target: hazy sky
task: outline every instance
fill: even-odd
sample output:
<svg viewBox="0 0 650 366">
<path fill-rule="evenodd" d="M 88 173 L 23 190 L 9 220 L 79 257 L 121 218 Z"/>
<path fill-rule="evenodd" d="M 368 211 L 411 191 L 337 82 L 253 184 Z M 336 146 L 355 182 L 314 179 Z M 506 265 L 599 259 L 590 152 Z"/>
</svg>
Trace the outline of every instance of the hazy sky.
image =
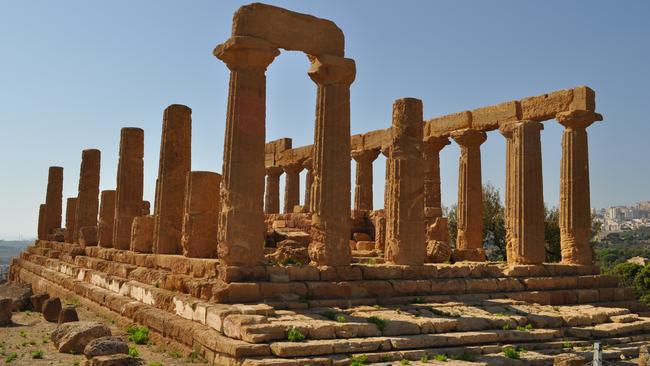
<svg viewBox="0 0 650 366">
<path fill-rule="evenodd" d="M 39 204 L 44 201 L 48 165 L 64 165 L 64 197 L 76 196 L 81 149 L 98 147 L 102 152 L 101 189 L 114 189 L 120 127 L 135 126 L 145 129 L 145 199 L 153 200 L 158 161 L 162 113 L 167 104 L 180 103 L 193 108 L 192 169 L 221 171 L 229 72 L 223 63 L 212 56 L 213 46 L 229 38 L 232 14 L 244 2 L 228 1 L 0 1 L 0 238 L 34 237 Z M 646 1 L 395 1 L 329 1 L 269 1 L 279 6 L 333 20 L 346 34 L 346 56 L 356 60 L 357 76 L 351 90 L 352 134 L 389 127 L 393 99 L 409 96 L 423 99 L 426 118 L 586 84 L 597 92 L 597 109 L 605 119 L 589 128 L 592 207 L 601 207 L 650 199 L 650 165 L 648 161 L 650 82 L 650 2 Z M 267 140 L 291 136 L 296 147 L 313 142 L 315 86 L 306 74 L 309 64 L 304 54 L 284 51 L 267 70 Z M 558 205 L 561 127 L 554 121 L 548 121 L 542 134 L 545 202 Z M 483 180 L 502 189 L 504 182 L 504 137 L 492 131 L 483 147 Z M 456 201 L 458 147 L 452 143 L 441 154 L 443 204 L 450 205 Z M 375 165 L 375 207 L 382 206 L 384 161 L 380 156 Z"/>
</svg>

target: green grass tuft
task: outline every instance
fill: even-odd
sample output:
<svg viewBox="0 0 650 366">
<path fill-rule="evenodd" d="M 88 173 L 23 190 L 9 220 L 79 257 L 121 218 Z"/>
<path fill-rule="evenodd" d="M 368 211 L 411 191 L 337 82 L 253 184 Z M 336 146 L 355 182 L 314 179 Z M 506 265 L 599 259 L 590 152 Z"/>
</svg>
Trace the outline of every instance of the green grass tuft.
<svg viewBox="0 0 650 366">
<path fill-rule="evenodd" d="M 300 342 L 304 341 L 306 337 L 297 329 L 297 328 L 294 327 L 290 328 L 287 334 L 287 340 L 291 342 Z"/>
<path fill-rule="evenodd" d="M 378 328 L 381 332 L 382 331 L 386 328 L 387 324 L 386 320 L 379 318 L 381 317 L 376 316 L 372 316 L 367 319 L 367 321 L 368 323 L 375 324 Z"/>
</svg>

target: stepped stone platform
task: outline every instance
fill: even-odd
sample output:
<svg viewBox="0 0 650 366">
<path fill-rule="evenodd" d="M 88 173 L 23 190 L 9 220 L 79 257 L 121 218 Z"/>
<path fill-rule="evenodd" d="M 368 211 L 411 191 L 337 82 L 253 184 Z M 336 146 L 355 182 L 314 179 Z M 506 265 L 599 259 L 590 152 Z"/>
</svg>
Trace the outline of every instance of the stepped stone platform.
<svg viewBox="0 0 650 366">
<path fill-rule="evenodd" d="M 567 352 L 588 353 L 595 339 L 606 345 L 605 358 L 620 360 L 621 355 L 635 358 L 640 345 L 650 344 L 650 317 L 641 316 L 649 309 L 635 301 L 633 290 L 619 286 L 617 278 L 600 274 L 595 266 L 554 264 L 534 265 L 509 265 L 502 263 L 480 263 L 432 264 L 412 266 L 354 264 L 345 268 L 301 266 L 263 266 L 245 271 L 240 268 L 221 266 L 218 259 L 197 259 L 174 255 L 153 255 L 100 247 L 81 247 L 75 244 L 39 240 L 12 262 L 11 280 L 33 284 L 34 290 L 60 296 L 75 296 L 96 304 L 199 351 L 212 363 L 220 365 L 347 365 L 360 356 L 368 364 L 427 359 L 440 355 L 464 359 L 444 364 L 509 364 L 552 365 L 554 355 Z M 510 345 L 522 350 L 520 360 L 506 359 L 502 350 Z M 289 332 L 305 336 L 301 341 L 290 341 Z"/>
</svg>

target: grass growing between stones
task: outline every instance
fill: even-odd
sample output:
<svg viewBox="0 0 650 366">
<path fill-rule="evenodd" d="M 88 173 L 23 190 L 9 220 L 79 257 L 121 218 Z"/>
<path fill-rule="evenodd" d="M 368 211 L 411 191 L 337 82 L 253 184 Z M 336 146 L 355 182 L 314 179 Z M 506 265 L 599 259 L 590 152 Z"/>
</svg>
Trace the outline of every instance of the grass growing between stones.
<svg viewBox="0 0 650 366">
<path fill-rule="evenodd" d="M 368 323 L 375 324 L 381 332 L 382 331 L 386 328 L 387 323 L 386 320 L 379 318 L 381 317 L 376 316 L 372 316 L 367 319 L 367 321 Z"/>
<path fill-rule="evenodd" d="M 434 356 L 434 360 L 439 361 L 445 362 L 449 359 L 448 358 L 445 354 L 437 354 Z"/>
<path fill-rule="evenodd" d="M 291 342 L 300 342 L 304 341 L 306 337 L 299 330 L 295 328 L 290 328 L 287 334 L 287 340 Z"/>
<path fill-rule="evenodd" d="M 529 323 L 524 326 L 517 326 L 516 330 L 517 329 L 519 331 L 531 331 L 533 328 L 532 324 Z"/>
<path fill-rule="evenodd" d="M 139 357 L 139 353 L 137 349 L 134 347 L 129 346 L 128 351 L 128 355 L 134 357 Z"/>
<path fill-rule="evenodd" d="M 128 341 L 138 344 L 143 345 L 149 343 L 149 329 L 146 327 L 140 327 L 134 325 L 127 327 L 127 333 L 129 334 Z"/>
<path fill-rule="evenodd" d="M 350 360 L 351 360 L 349 366 L 360 366 L 365 365 L 368 363 L 368 359 L 367 355 L 360 355 L 356 356 L 352 356 Z"/>
<path fill-rule="evenodd" d="M 504 356 L 510 359 L 520 359 L 520 353 L 524 350 L 521 348 L 509 347 L 505 347 L 503 350 Z"/>
</svg>

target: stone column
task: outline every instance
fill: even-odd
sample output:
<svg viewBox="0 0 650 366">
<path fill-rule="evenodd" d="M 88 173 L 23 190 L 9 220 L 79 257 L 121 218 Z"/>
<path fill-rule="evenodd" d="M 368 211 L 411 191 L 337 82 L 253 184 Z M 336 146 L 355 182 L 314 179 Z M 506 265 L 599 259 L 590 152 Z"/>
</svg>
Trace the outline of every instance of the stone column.
<svg viewBox="0 0 650 366">
<path fill-rule="evenodd" d="M 485 252 L 483 248 L 483 226 L 482 217 L 483 213 L 480 146 L 487 138 L 485 132 L 471 129 L 467 129 L 453 132 L 451 136 L 460 145 L 461 151 L 459 162 L 459 180 L 457 212 L 457 224 L 458 230 L 456 246 L 453 256 L 455 261 L 467 260 L 474 261 L 485 261 Z"/>
<path fill-rule="evenodd" d="M 280 198 L 279 190 L 280 176 L 283 172 L 282 168 L 278 167 L 267 167 L 266 170 L 265 212 L 267 214 L 279 214 L 279 196 Z"/>
<path fill-rule="evenodd" d="M 594 122 L 603 120 L 601 115 L 590 111 L 578 110 L 558 113 L 555 119 L 565 127 L 562 140 L 562 152 L 561 165 L 559 223 L 561 236 L 561 251 L 563 263 L 588 265 L 592 265 L 592 250 L 589 242 L 591 225 L 589 172 L 588 151 L 588 140 L 586 128 Z"/>
<path fill-rule="evenodd" d="M 387 263 L 406 265 L 420 265 L 424 263 L 426 251 L 423 201 L 424 177 L 424 165 L 421 147 L 423 136 L 423 113 L 421 100 L 413 98 L 403 98 L 395 101 L 393 107 L 392 126 L 390 132 L 389 172 L 388 199 L 390 203 L 386 212 L 386 233 L 385 256 Z"/>
<path fill-rule="evenodd" d="M 73 236 L 73 241 L 79 244 L 79 236 L 82 228 L 87 227 L 96 227 L 99 204 L 100 163 L 101 157 L 100 151 L 96 149 L 83 150 L 80 171 L 75 219 L 75 228 Z"/>
<path fill-rule="evenodd" d="M 155 211 L 155 218 L 153 252 L 159 254 L 180 254 L 182 250 L 181 242 L 183 218 L 183 208 L 186 188 L 187 176 L 191 168 L 191 109 L 183 105 L 173 104 L 164 110 L 157 188 L 158 193 Z"/>
<path fill-rule="evenodd" d="M 441 196 L 440 163 L 440 152 L 445 146 L 451 144 L 447 137 L 430 136 L 425 138 L 422 145 L 424 161 L 424 216 L 427 227 L 434 224 L 437 218 L 442 217 Z"/>
<path fill-rule="evenodd" d="M 63 168 L 54 166 L 49 168 L 48 175 L 48 180 L 45 206 L 46 204 L 44 232 L 45 237 L 47 240 L 48 235 L 52 234 L 54 230 L 61 227 L 62 215 L 62 201 L 63 179 Z"/>
<path fill-rule="evenodd" d="M 121 132 L 117 179 L 115 202 L 115 214 L 113 238 L 113 248 L 125 250 L 129 250 L 131 241 L 131 233 L 133 218 L 139 216 L 142 210 L 143 190 L 143 172 L 144 164 L 143 160 L 144 150 L 144 131 L 139 128 L 122 128 Z"/>
<path fill-rule="evenodd" d="M 217 254 L 217 244 L 218 222 L 220 203 L 219 194 L 219 190 L 221 179 L 221 175 L 217 173 L 204 171 L 191 171 L 187 177 L 187 192 L 184 207 L 184 214 L 182 238 L 183 255 L 187 257 L 204 258 L 216 258 Z"/>
<path fill-rule="evenodd" d="M 152 253 L 155 220 L 154 216 L 138 216 L 133 218 L 132 225 L 130 246 L 130 250 L 134 252 L 145 253 Z"/>
<path fill-rule="evenodd" d="M 98 244 L 100 247 L 111 248 L 113 245 L 113 238 L 115 214 L 115 206 L 116 190 L 105 190 L 101 192 L 101 200 L 98 225 Z"/>
<path fill-rule="evenodd" d="M 373 150 L 352 150 L 351 155 L 356 163 L 355 191 L 354 210 L 373 210 L 373 168 L 372 164 L 379 154 L 378 148 Z"/>
<path fill-rule="evenodd" d="M 265 162 L 265 136 L 266 68 L 279 53 L 278 49 L 267 41 L 252 37 L 237 36 L 216 47 L 214 53 L 216 57 L 225 62 L 230 70 L 230 79 L 224 151 L 224 158 L 221 191 L 221 212 L 219 221 L 218 256 L 225 265 L 255 266 L 263 262 L 264 235 L 265 227 L 263 209 Z"/>
<path fill-rule="evenodd" d="M 543 128 L 542 122 L 525 120 L 500 126 L 500 131 L 506 138 L 506 195 L 505 210 L 506 244 L 507 259 L 508 263 L 523 264 L 542 264 L 545 259 L 543 186 L 540 132 Z"/>
<path fill-rule="evenodd" d="M 75 221 L 77 202 L 76 196 L 71 198 L 67 198 L 66 205 L 66 221 L 65 242 L 70 243 L 74 243 Z"/>
<path fill-rule="evenodd" d="M 389 183 L 389 177 L 390 165 L 389 167 L 390 162 L 389 158 L 390 152 L 390 148 L 387 146 L 382 146 L 381 150 L 380 151 L 382 155 L 386 158 L 385 163 L 385 173 L 384 190 L 383 207 L 385 211 L 388 207 L 389 201 L 388 203 Z"/>
<path fill-rule="evenodd" d="M 327 55 L 311 58 L 311 66 L 308 73 L 310 77 L 317 85 L 317 96 L 315 138 L 313 150 L 313 171 L 314 179 L 312 193 L 312 241 L 308 249 L 311 262 L 319 266 L 340 266 L 349 265 L 351 258 L 349 243 L 351 229 L 350 178 L 350 86 L 355 77 L 355 62 L 351 59 Z"/>
<path fill-rule="evenodd" d="M 41 204 L 39 205 L 38 226 L 38 239 L 41 240 L 47 240 L 47 235 L 45 232 L 46 210 L 46 206 L 45 204 Z"/>
<path fill-rule="evenodd" d="M 285 174 L 285 183 L 284 202 L 283 213 L 293 213 L 294 206 L 299 205 L 300 201 L 300 178 L 299 174 L 302 169 L 301 163 L 286 164 L 282 168 Z"/>
<path fill-rule="evenodd" d="M 303 212 L 311 212 L 311 191 L 313 188 L 313 171 L 312 173 L 313 165 L 313 161 L 310 157 L 303 162 L 303 167 L 306 171 L 305 188 L 303 208 Z"/>
</svg>

